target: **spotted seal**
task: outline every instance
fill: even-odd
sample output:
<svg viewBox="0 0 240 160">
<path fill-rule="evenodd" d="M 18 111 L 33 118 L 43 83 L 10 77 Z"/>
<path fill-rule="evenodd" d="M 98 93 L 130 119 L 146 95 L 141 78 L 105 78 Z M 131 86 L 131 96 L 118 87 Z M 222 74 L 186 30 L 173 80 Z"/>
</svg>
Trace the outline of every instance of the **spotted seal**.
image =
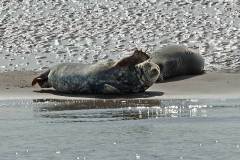
<svg viewBox="0 0 240 160">
<path fill-rule="evenodd" d="M 136 93 L 143 92 L 153 84 L 157 79 L 160 73 L 160 70 L 157 64 L 149 61 L 149 57 L 144 51 L 135 50 L 133 55 L 122 59 L 116 62 L 109 60 L 104 63 L 89 64 L 71 63 L 65 63 L 57 65 L 32 80 L 32 85 L 38 83 L 40 87 L 45 88 L 52 87 L 58 91 L 66 93 L 102 93 L 106 94 L 113 93 Z"/>
<path fill-rule="evenodd" d="M 172 77 L 183 75 L 185 75 L 200 74 L 204 72 L 204 60 L 202 56 L 196 51 L 192 49 L 190 49 L 184 46 L 176 45 L 171 45 L 163 48 L 152 53 L 151 60 L 153 62 L 159 65 L 160 69 L 160 75 L 157 81 L 160 82 Z"/>
</svg>

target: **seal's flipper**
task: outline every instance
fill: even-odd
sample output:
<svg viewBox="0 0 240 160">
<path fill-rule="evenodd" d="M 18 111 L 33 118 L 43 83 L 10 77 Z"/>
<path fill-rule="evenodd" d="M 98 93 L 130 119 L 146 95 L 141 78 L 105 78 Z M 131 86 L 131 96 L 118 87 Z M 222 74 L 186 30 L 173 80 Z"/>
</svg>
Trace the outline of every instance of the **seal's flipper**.
<svg viewBox="0 0 240 160">
<path fill-rule="evenodd" d="M 103 93 L 109 94 L 112 93 L 120 93 L 120 90 L 108 84 L 104 84 L 103 89 Z"/>
<path fill-rule="evenodd" d="M 44 79 L 40 77 L 35 77 L 37 78 L 34 78 L 32 82 L 32 86 L 36 85 L 37 83 L 40 84 L 38 83 L 43 83 Z"/>
<path fill-rule="evenodd" d="M 132 65 L 134 66 L 135 65 L 143 62 L 149 59 L 150 57 L 150 56 L 141 50 L 138 50 L 136 49 L 133 54 L 133 55 L 124 58 L 114 64 L 115 67 L 124 67 Z"/>
<path fill-rule="evenodd" d="M 41 88 L 50 88 L 51 86 L 48 82 L 48 75 L 50 72 L 50 70 L 47 70 L 47 71 L 43 73 L 37 77 L 33 79 L 32 84 L 32 86 L 36 85 L 38 83 Z"/>
</svg>

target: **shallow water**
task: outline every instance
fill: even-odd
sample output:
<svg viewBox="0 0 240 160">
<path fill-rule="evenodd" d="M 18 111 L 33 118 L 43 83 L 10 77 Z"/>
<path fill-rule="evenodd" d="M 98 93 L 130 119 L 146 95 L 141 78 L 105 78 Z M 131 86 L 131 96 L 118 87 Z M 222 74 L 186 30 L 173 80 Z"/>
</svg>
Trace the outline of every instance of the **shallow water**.
<svg viewBox="0 0 240 160">
<path fill-rule="evenodd" d="M 199 50 L 200 54 L 204 56 L 206 63 L 205 70 L 211 70 L 237 72 L 240 68 L 240 28 L 239 24 L 240 20 L 240 4 L 238 0 L 188 0 L 184 1 L 180 0 L 121 0 L 117 1 L 105 0 L 58 0 L 54 1 L 36 0 L 24 0 L 18 1 L 0 0 L 0 71 L 19 70 L 41 70 L 62 62 L 72 62 L 93 63 L 97 61 L 110 58 L 115 59 L 128 55 L 130 50 L 136 47 L 138 48 L 147 49 L 149 53 L 168 44 L 182 44 Z"/>
<path fill-rule="evenodd" d="M 202 159 L 206 160 L 219 159 L 240 159 L 240 128 L 239 124 L 240 120 L 240 108 L 239 101 L 232 101 L 232 104 L 224 105 L 225 100 L 217 104 L 204 102 L 175 100 L 173 101 L 164 101 L 161 106 L 142 107 L 131 107 L 106 109 L 89 109 L 87 110 L 78 108 L 79 104 L 75 102 L 69 107 L 70 102 L 66 103 L 49 101 L 42 102 L 20 101 L 0 101 L 0 136 L 1 140 L 0 150 L 1 160 L 5 160 L 20 159 L 25 160 L 36 159 L 40 160 L 57 159 L 94 159 L 114 159 L 118 160 L 127 159 L 195 159 Z M 61 110 L 57 106 L 62 105 Z"/>
</svg>

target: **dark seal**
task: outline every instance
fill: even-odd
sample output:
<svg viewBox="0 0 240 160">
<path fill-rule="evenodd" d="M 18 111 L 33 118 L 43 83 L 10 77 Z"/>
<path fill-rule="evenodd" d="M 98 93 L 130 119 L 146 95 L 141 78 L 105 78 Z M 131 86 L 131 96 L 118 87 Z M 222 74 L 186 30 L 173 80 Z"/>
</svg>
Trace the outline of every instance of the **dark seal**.
<svg viewBox="0 0 240 160">
<path fill-rule="evenodd" d="M 160 69 L 160 75 L 158 79 L 160 82 L 165 80 L 176 76 L 187 75 L 200 74 L 204 72 L 204 60 L 202 56 L 196 51 L 183 46 L 176 45 L 172 45 L 163 48 L 154 52 L 153 53 L 151 57 L 151 61 L 159 65 Z"/>
</svg>

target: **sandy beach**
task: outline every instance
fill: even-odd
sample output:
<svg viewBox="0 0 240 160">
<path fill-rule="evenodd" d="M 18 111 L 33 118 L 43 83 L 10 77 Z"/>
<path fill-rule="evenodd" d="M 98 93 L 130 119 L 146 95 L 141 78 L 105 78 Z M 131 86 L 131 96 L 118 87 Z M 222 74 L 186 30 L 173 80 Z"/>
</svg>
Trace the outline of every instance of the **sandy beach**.
<svg viewBox="0 0 240 160">
<path fill-rule="evenodd" d="M 240 88 L 239 90 L 240 82 L 240 74 L 220 73 L 216 73 L 212 72 L 201 75 L 193 76 L 184 76 L 171 79 L 163 83 L 156 83 L 148 89 L 145 93 L 126 95 L 82 95 L 84 94 L 75 95 L 58 93 L 53 89 L 43 89 L 36 85 L 37 86 L 32 87 L 31 84 L 32 79 L 39 73 L 35 72 L 29 71 L 26 72 L 15 71 L 11 72 L 5 72 L 0 74 L 0 100 L 31 99 L 47 99 L 80 100 L 87 99 L 85 100 L 106 99 L 145 99 L 149 100 L 174 99 L 236 99 L 240 98 Z"/>
</svg>

